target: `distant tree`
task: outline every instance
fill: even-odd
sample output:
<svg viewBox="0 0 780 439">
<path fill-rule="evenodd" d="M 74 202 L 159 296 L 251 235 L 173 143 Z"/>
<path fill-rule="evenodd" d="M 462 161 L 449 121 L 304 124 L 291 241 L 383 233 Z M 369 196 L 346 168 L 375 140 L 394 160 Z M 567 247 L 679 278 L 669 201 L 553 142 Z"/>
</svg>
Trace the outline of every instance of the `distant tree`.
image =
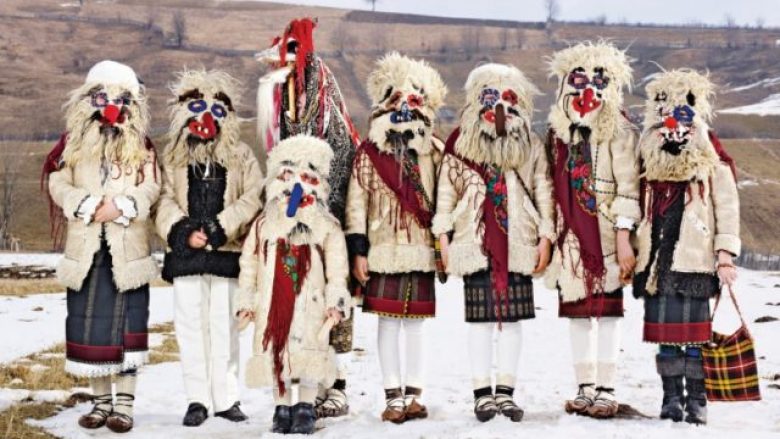
<svg viewBox="0 0 780 439">
<path fill-rule="evenodd" d="M 606 14 L 601 14 L 599 15 L 593 19 L 593 23 L 600 26 L 605 26 L 607 22 L 607 18 Z"/>
<path fill-rule="evenodd" d="M 353 39 L 351 33 L 345 29 L 338 32 L 333 32 L 330 37 L 330 41 L 338 55 L 343 55 L 347 46 Z"/>
<path fill-rule="evenodd" d="M 363 0 L 367 3 L 371 4 L 372 12 L 375 12 L 376 10 L 376 3 L 380 0 Z"/>
<path fill-rule="evenodd" d="M 480 51 L 480 43 L 481 29 L 476 26 L 468 26 L 461 34 L 461 46 L 464 52 L 467 56 L 467 59 L 471 59 L 472 55 Z"/>
<path fill-rule="evenodd" d="M 6 250 L 12 249 L 12 245 L 14 238 L 10 231 L 12 222 L 17 204 L 17 193 L 19 178 L 22 175 L 18 168 L 21 163 L 22 154 L 10 151 L 9 148 L 4 148 L 3 157 L 2 175 L 0 177 L 0 184 L 2 187 L 2 192 L 0 192 L 0 248 Z"/>
<path fill-rule="evenodd" d="M 766 22 L 764 17 L 757 17 L 755 23 L 756 28 L 759 29 L 763 29 L 765 25 Z"/>
<path fill-rule="evenodd" d="M 548 24 L 556 21 L 560 12 L 560 6 L 558 0 L 544 0 L 544 5 L 546 16 L 546 20 Z"/>
<path fill-rule="evenodd" d="M 509 28 L 505 27 L 504 27 L 500 29 L 499 38 L 500 48 L 503 52 L 504 51 L 508 49 L 509 39 Z"/>
<path fill-rule="evenodd" d="M 726 42 L 728 48 L 737 48 L 739 44 L 738 43 L 738 39 L 739 29 L 734 16 L 730 14 L 726 14 L 724 18 L 724 25 L 726 29 Z"/>
<path fill-rule="evenodd" d="M 516 44 L 519 49 L 521 49 L 524 47 L 525 39 L 525 32 L 520 28 L 515 28 L 514 33 L 514 39 Z"/>
<path fill-rule="evenodd" d="M 172 21 L 173 33 L 172 38 L 172 42 L 175 47 L 182 47 L 186 38 L 186 21 L 184 16 L 181 11 L 177 11 L 173 14 Z"/>
</svg>

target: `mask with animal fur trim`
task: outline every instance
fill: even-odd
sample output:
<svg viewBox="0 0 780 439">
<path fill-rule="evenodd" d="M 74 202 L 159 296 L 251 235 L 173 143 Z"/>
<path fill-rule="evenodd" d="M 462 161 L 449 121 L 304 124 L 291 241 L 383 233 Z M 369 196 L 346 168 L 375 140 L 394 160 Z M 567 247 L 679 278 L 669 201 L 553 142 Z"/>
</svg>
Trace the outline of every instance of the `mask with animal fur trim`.
<svg viewBox="0 0 780 439">
<path fill-rule="evenodd" d="M 585 42 L 554 53 L 549 62 L 551 76 L 556 77 L 558 82 L 556 101 L 550 113 L 550 122 L 560 137 L 571 131 L 573 127 L 582 127 L 597 134 L 600 140 L 610 139 L 617 132 L 621 116 L 620 112 L 623 104 L 623 87 L 630 87 L 632 69 L 629 65 L 629 59 L 624 52 L 607 42 L 601 41 L 596 43 Z"/>
<path fill-rule="evenodd" d="M 400 148 L 411 148 L 422 154 L 430 153 L 436 113 L 443 104 L 447 89 L 439 73 L 424 61 L 412 59 L 393 51 L 377 61 L 375 70 L 369 74 L 367 88 L 372 101 L 368 136 L 382 151 L 393 152 Z"/>
<path fill-rule="evenodd" d="M 235 109 L 240 87 L 238 81 L 225 72 L 214 70 L 186 70 L 178 74 L 178 81 L 170 87 L 174 95 L 169 105 L 171 118 L 169 130 L 169 144 L 165 154 L 166 162 L 181 166 L 191 162 L 206 163 L 211 161 L 227 166 L 235 146 L 240 142 L 240 121 Z"/>
<path fill-rule="evenodd" d="M 268 154 L 268 175 L 264 188 L 264 195 L 266 200 L 265 214 L 267 218 L 302 224 L 310 227 L 317 217 L 329 216 L 327 205 L 329 190 L 327 179 L 333 152 L 326 141 L 307 135 L 296 135 L 280 142 Z"/>
<path fill-rule="evenodd" d="M 460 123 L 460 134 L 455 145 L 456 152 L 466 158 L 479 163 L 489 163 L 505 168 L 517 167 L 521 165 L 531 144 L 531 123 L 533 112 L 533 95 L 539 94 L 538 89 L 515 66 L 491 63 L 478 67 L 470 73 L 465 85 L 466 102 L 461 112 Z"/>
<path fill-rule="evenodd" d="M 680 69 L 663 72 L 655 76 L 646 86 L 645 118 L 644 122 L 645 128 L 639 146 L 645 169 L 645 176 L 650 180 L 675 181 L 686 181 L 694 178 L 703 180 L 719 159 L 708 137 L 709 126 L 712 116 L 711 100 L 714 93 L 714 87 L 708 77 L 690 69 Z"/>
<path fill-rule="evenodd" d="M 86 157 L 101 158 L 105 157 L 112 161 L 127 164 L 138 164 L 146 158 L 145 141 L 149 125 L 149 111 L 144 88 L 131 68 L 125 65 L 112 61 L 101 61 L 91 68 L 83 85 L 70 93 L 69 99 L 65 106 L 66 128 L 68 132 L 68 145 L 63 154 L 63 158 L 66 163 L 73 164 Z"/>
</svg>

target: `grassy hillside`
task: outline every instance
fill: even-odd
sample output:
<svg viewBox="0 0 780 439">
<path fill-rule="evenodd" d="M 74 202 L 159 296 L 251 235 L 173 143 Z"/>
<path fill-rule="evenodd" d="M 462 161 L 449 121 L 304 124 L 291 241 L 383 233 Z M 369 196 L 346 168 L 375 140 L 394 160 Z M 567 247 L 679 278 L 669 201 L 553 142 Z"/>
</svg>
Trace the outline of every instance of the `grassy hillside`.
<svg viewBox="0 0 780 439">
<path fill-rule="evenodd" d="M 0 98 L 4 104 L 0 119 L 0 159 L 22 157 L 18 169 L 22 173 L 14 232 L 28 249 L 47 249 L 47 208 L 38 195 L 39 166 L 50 141 L 63 129 L 61 107 L 68 91 L 79 85 L 91 64 L 108 57 L 134 66 L 149 88 L 154 130 L 160 146 L 167 122 L 166 102 L 169 98 L 167 85 L 182 66 L 221 68 L 241 79 L 245 86 L 240 110 L 243 117 L 252 118 L 257 80 L 266 69 L 252 59 L 253 52 L 265 48 L 291 18 L 303 16 L 316 16 L 320 22 L 315 32 L 316 47 L 338 79 L 358 128 L 364 132 L 369 101 L 364 90 L 364 81 L 376 58 L 391 49 L 426 58 L 442 75 L 450 88 L 446 108 L 454 115 L 462 102 L 462 85 L 469 71 L 481 61 L 511 62 L 524 70 L 545 94 L 537 99 L 536 127 L 542 130 L 555 85 L 547 76 L 545 56 L 573 41 L 605 37 L 630 50 L 636 85 L 626 104 L 637 115 L 644 97 L 642 89 L 649 75 L 658 71 L 657 62 L 667 68 L 685 66 L 708 70 L 719 85 L 718 108 L 751 104 L 780 91 L 780 83 L 755 85 L 760 80 L 780 77 L 780 48 L 775 47 L 780 30 L 763 30 L 605 26 L 565 23 L 546 28 L 540 23 L 454 19 L 363 12 L 255 2 L 172 0 L 87 1 L 83 4 L 47 0 L 4 0 L 0 5 Z M 748 247 L 766 253 L 780 253 L 780 228 L 772 221 L 780 212 L 779 203 L 770 201 L 780 177 L 776 162 L 780 149 L 780 134 L 780 118 L 721 114 L 714 124 L 739 162 L 741 179 L 751 180 L 742 185 L 744 237 Z M 183 44 L 174 44 L 174 16 L 180 16 L 185 24 Z M 246 124 L 244 140 L 255 146 L 252 122 Z M 438 129 L 443 136 L 450 131 L 453 121 L 443 120 Z"/>
</svg>

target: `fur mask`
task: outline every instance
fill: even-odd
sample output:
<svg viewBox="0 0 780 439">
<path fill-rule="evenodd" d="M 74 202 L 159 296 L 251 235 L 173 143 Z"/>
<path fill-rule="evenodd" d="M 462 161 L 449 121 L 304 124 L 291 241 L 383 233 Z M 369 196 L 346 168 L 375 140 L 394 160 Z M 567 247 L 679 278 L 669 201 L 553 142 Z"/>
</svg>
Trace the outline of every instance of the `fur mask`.
<svg viewBox="0 0 780 439">
<path fill-rule="evenodd" d="M 186 70 L 178 74 L 178 81 L 170 87 L 174 97 L 169 103 L 171 121 L 168 134 L 169 143 L 164 155 L 166 163 L 176 166 L 182 166 L 193 162 L 205 164 L 212 161 L 224 166 L 236 158 L 234 151 L 240 140 L 240 120 L 235 109 L 237 103 L 239 82 L 224 71 Z"/>
<path fill-rule="evenodd" d="M 587 42 L 556 52 L 549 61 L 550 76 L 555 77 L 558 83 L 557 96 L 549 117 L 549 122 L 561 138 L 573 143 L 576 139 L 564 137 L 575 127 L 587 128 L 597 143 L 607 142 L 616 136 L 624 122 L 621 112 L 623 101 L 623 87 L 630 87 L 632 70 L 629 64 L 630 60 L 624 52 L 607 42 L 601 41 L 597 43 Z"/>
<path fill-rule="evenodd" d="M 420 154 L 428 154 L 432 150 L 431 142 L 437 110 L 442 106 L 447 89 L 439 73 L 424 61 L 411 59 L 393 51 L 377 61 L 376 69 L 369 74 L 367 88 L 372 101 L 368 136 L 381 151 L 394 152 L 398 146 L 414 149 Z"/>
<path fill-rule="evenodd" d="M 640 152 L 644 163 L 645 175 L 649 180 L 674 181 L 705 180 L 719 159 L 708 137 L 710 123 L 712 116 L 711 100 L 714 93 L 714 88 L 708 77 L 688 69 L 666 71 L 656 76 L 646 87 L 645 120 L 645 129 L 640 142 Z"/>
<path fill-rule="evenodd" d="M 490 163 L 506 169 L 519 167 L 523 163 L 527 151 L 531 144 L 531 123 L 533 112 L 533 95 L 540 93 L 518 68 L 510 65 L 494 64 L 486 64 L 475 69 L 470 73 L 465 85 L 466 101 L 460 115 L 460 135 L 455 145 L 455 151 L 464 157 L 479 163 Z"/>
<path fill-rule="evenodd" d="M 297 135 L 279 142 L 269 153 L 267 162 L 268 174 L 264 187 L 265 205 L 265 217 L 280 229 L 275 232 L 292 239 L 293 243 L 299 244 L 311 233 L 318 221 L 324 218 L 332 218 L 327 207 L 327 201 L 329 194 L 328 177 L 333 153 L 328 143 L 320 139 L 306 135 Z"/>
<path fill-rule="evenodd" d="M 145 144 L 150 118 L 144 89 L 131 67 L 112 61 L 101 61 L 90 69 L 84 84 L 70 93 L 68 102 L 64 105 L 68 140 L 63 156 L 64 163 L 74 165 L 85 158 L 100 159 L 105 158 L 114 162 L 135 166 L 143 162 L 147 155 Z"/>
</svg>

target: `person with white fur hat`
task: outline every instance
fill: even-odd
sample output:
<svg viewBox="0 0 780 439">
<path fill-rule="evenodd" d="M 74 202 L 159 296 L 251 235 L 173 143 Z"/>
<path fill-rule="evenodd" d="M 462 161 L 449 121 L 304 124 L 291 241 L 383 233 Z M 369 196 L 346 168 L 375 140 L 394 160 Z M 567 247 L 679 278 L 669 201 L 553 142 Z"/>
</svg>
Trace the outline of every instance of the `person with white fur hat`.
<svg viewBox="0 0 780 439">
<path fill-rule="evenodd" d="M 137 369 L 148 361 L 149 282 L 158 276 L 157 267 L 150 254 L 149 215 L 160 191 L 160 173 L 154 148 L 147 136 L 149 128 L 149 111 L 144 88 L 131 67 L 112 61 L 101 61 L 91 68 L 83 85 L 72 91 L 65 106 L 66 132 L 46 159 L 43 170 L 48 186 L 53 220 L 67 222 L 64 256 L 57 267 L 57 277 L 67 288 L 65 368 L 70 374 L 88 378 L 95 402 L 91 411 L 79 418 L 79 425 L 90 430 L 106 426 L 114 432 L 125 432 L 132 429 Z M 112 379 L 116 385 L 116 395 L 112 397 Z"/>
<path fill-rule="evenodd" d="M 543 272 L 549 262 L 552 242 L 555 238 L 552 191 L 543 143 L 532 131 L 533 97 L 539 91 L 515 66 L 491 63 L 479 66 L 470 73 L 465 85 L 466 101 L 462 110 L 459 126 L 448 139 L 438 182 L 438 196 L 432 230 L 440 241 L 442 257 L 450 274 L 462 276 L 464 281 L 465 317 L 469 325 L 468 345 L 475 401 L 474 412 L 478 420 L 486 422 L 500 413 L 514 422 L 521 422 L 524 412 L 513 400 L 522 340 L 522 321 L 535 317 L 532 276 Z M 497 363 L 494 388 L 491 369 L 494 350 Z M 494 344 L 494 329 L 498 334 Z"/>
<path fill-rule="evenodd" d="M 351 297 L 347 288 L 348 270 L 346 243 L 339 221 L 330 213 L 327 204 L 329 192 L 328 177 L 333 154 L 327 142 L 308 135 L 296 135 L 280 142 L 270 151 L 267 164 L 268 175 L 263 188 L 266 204 L 263 212 L 253 223 L 244 243 L 240 260 L 238 315 L 242 327 L 254 321 L 253 353 L 247 365 L 246 378 L 249 387 L 272 387 L 275 406 L 272 429 L 274 433 L 313 434 L 316 417 L 314 405 L 320 387 L 329 388 L 337 378 L 336 354 L 329 341 L 330 330 L 343 319 L 349 318 Z M 298 400 L 293 402 L 291 386 L 298 381 Z"/>
</svg>

